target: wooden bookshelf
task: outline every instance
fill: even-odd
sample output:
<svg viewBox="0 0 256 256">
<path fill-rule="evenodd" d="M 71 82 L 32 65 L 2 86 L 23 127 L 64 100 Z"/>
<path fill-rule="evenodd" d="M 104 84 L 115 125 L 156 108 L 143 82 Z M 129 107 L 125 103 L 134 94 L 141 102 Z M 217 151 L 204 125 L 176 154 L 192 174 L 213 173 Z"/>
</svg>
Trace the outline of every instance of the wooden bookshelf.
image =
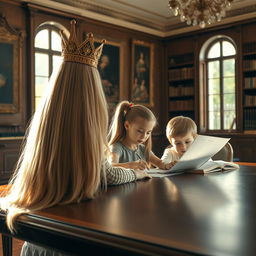
<svg viewBox="0 0 256 256">
<path fill-rule="evenodd" d="M 256 42 L 248 42 L 243 44 L 243 123 L 244 133 L 250 133 L 255 134 L 256 132 Z"/>
<path fill-rule="evenodd" d="M 193 53 L 187 53 L 185 54 L 175 55 L 169 56 L 168 61 L 168 74 L 169 96 L 169 103 L 168 107 L 169 113 L 169 118 L 172 118 L 174 116 L 181 115 L 188 116 L 194 119 L 195 115 L 194 110 L 195 99 L 194 76 L 194 57 Z"/>
<path fill-rule="evenodd" d="M 255 34 L 256 24 L 256 18 L 247 22 L 238 22 L 237 26 L 216 27 L 211 29 L 197 31 L 180 35 L 172 36 L 165 40 L 166 49 L 165 52 L 166 56 L 167 82 L 167 88 L 165 98 L 168 103 L 166 116 L 170 118 L 174 116 L 181 115 L 189 116 L 193 118 L 198 126 L 198 132 L 202 134 L 230 137 L 232 145 L 234 149 L 234 157 L 242 161 L 246 161 L 255 162 L 256 140 L 256 43 Z M 224 35 L 232 39 L 236 46 L 236 75 L 235 79 L 236 85 L 236 126 L 234 130 L 227 130 L 215 131 L 207 130 L 207 104 L 206 100 L 207 94 L 206 82 L 204 78 L 207 71 L 206 67 L 207 63 L 200 63 L 204 58 L 202 48 L 208 40 L 212 39 L 218 35 Z"/>
</svg>

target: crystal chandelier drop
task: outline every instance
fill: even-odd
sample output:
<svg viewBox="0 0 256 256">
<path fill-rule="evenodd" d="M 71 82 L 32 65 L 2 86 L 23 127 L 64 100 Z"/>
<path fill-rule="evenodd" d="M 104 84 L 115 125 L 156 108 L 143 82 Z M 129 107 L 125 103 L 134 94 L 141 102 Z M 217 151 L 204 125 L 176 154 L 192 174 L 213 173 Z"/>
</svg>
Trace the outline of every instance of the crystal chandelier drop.
<svg viewBox="0 0 256 256">
<path fill-rule="evenodd" d="M 207 24 L 211 24 L 220 21 L 226 14 L 226 9 L 229 9 L 231 7 L 231 3 L 235 0 L 169 0 L 169 6 L 172 10 L 175 16 L 180 15 L 181 22 L 185 22 L 189 25 L 193 25 L 194 26 L 199 25 L 203 29 Z"/>
</svg>

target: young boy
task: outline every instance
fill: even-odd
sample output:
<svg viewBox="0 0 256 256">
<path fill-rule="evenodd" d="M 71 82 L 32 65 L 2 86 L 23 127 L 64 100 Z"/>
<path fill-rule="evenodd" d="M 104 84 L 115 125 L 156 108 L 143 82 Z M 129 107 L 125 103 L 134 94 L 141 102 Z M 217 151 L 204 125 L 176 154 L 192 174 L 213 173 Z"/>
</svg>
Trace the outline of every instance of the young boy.
<svg viewBox="0 0 256 256">
<path fill-rule="evenodd" d="M 166 135 L 171 145 L 165 149 L 165 150 L 161 159 L 165 163 L 175 162 L 179 160 L 193 142 L 197 134 L 197 127 L 195 123 L 191 118 L 182 116 L 178 116 L 173 118 L 168 122 L 166 129 Z"/>
</svg>

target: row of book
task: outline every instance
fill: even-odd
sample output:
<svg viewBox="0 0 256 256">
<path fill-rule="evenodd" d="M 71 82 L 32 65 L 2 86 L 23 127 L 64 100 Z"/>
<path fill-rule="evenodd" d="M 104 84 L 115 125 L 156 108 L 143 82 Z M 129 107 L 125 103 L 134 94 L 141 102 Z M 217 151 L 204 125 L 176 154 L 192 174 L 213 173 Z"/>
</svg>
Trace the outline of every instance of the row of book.
<svg viewBox="0 0 256 256">
<path fill-rule="evenodd" d="M 248 88 L 246 89 L 251 88 L 256 88 L 256 77 L 248 77 L 244 78 L 244 88 Z"/>
<path fill-rule="evenodd" d="M 169 101 L 169 111 L 174 111 L 183 110 L 181 111 L 188 110 L 193 110 L 195 106 L 194 105 L 194 100 L 177 100 L 175 101 Z"/>
<path fill-rule="evenodd" d="M 256 52 L 256 42 L 249 42 L 251 43 L 247 43 L 243 45 L 243 49 L 244 53 L 249 53 Z"/>
<path fill-rule="evenodd" d="M 245 95 L 244 100 L 245 100 L 244 105 L 247 106 L 256 106 L 256 96 L 254 95 Z"/>
<path fill-rule="evenodd" d="M 244 60 L 244 69 L 247 70 L 256 70 L 256 59 L 252 59 L 254 60 Z"/>
<path fill-rule="evenodd" d="M 177 86 L 170 86 L 169 89 L 169 97 L 176 97 L 189 96 L 193 96 L 194 94 L 194 87 L 190 86 L 187 86 L 179 85 Z"/>
<path fill-rule="evenodd" d="M 244 112 L 244 130 L 251 130 L 256 129 L 256 109 L 245 109 Z"/>
<path fill-rule="evenodd" d="M 169 69 L 168 72 L 168 80 L 170 81 L 186 79 L 192 79 L 194 76 L 194 68 L 192 67 L 183 67 L 185 68 L 175 69 Z"/>
</svg>

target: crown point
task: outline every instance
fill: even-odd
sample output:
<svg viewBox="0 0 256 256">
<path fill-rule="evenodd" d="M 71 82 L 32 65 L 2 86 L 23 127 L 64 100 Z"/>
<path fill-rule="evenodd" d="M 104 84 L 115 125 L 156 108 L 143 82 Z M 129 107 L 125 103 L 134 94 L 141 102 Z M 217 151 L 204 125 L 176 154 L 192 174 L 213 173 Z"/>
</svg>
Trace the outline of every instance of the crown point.
<svg viewBox="0 0 256 256">
<path fill-rule="evenodd" d="M 100 56 L 102 54 L 103 44 L 107 41 L 102 39 L 102 43 L 99 47 L 95 48 L 94 43 L 93 35 L 92 33 L 88 33 L 86 37 L 87 37 L 83 43 L 79 44 L 78 43 L 76 36 L 76 23 L 75 19 L 70 21 L 71 25 L 71 29 L 69 38 L 65 41 L 65 37 L 62 37 L 62 45 L 63 49 L 62 52 L 64 59 L 64 61 L 71 62 L 75 62 L 84 64 L 97 68 L 98 60 Z"/>
</svg>

